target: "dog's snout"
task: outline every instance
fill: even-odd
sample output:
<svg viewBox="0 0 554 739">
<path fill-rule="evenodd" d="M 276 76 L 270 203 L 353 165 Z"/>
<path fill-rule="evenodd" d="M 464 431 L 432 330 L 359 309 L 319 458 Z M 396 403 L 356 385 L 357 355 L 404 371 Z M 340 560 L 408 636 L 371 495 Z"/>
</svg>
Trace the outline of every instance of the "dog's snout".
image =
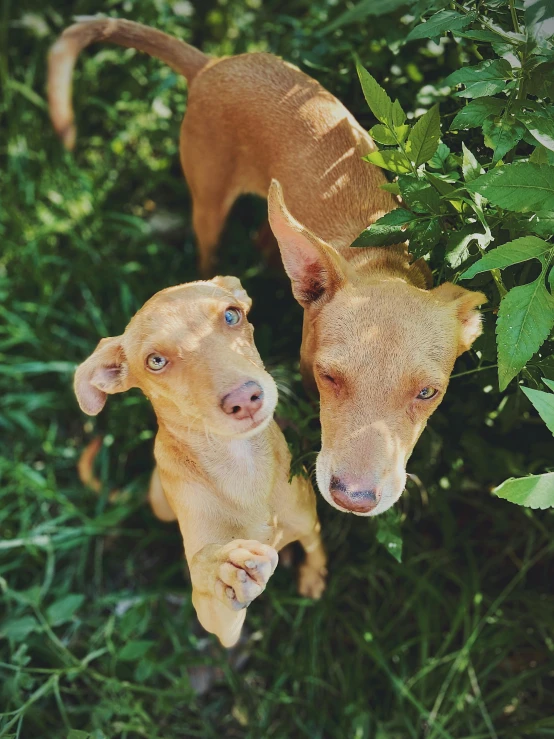
<svg viewBox="0 0 554 739">
<path fill-rule="evenodd" d="M 376 508 L 381 498 L 381 494 L 376 489 L 359 489 L 359 486 L 350 484 L 343 478 L 332 476 L 330 486 L 330 494 L 334 502 L 342 508 L 351 511 L 358 513 L 367 513 Z"/>
<path fill-rule="evenodd" d="M 264 392 L 261 386 L 255 381 L 248 381 L 239 387 L 226 394 L 221 401 L 221 409 L 228 415 L 232 416 L 238 420 L 252 418 L 258 410 L 262 407 L 264 398 Z"/>
</svg>

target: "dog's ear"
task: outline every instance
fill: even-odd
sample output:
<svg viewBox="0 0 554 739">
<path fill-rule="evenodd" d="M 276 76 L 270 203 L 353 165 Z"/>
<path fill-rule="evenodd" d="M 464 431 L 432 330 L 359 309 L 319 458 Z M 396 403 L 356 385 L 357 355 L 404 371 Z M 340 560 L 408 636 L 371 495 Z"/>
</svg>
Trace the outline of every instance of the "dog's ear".
<svg viewBox="0 0 554 739">
<path fill-rule="evenodd" d="M 451 283 L 444 283 L 433 290 L 432 294 L 441 301 L 454 307 L 461 326 L 459 338 L 458 356 L 468 350 L 482 332 L 482 315 L 475 309 L 488 300 L 483 293 L 471 291 Z"/>
<path fill-rule="evenodd" d="M 104 407 L 107 395 L 126 391 L 133 385 L 127 361 L 121 343 L 121 337 L 110 337 L 101 340 L 92 355 L 78 367 L 75 375 L 74 388 L 81 409 L 89 415 L 97 415 Z"/>
<path fill-rule="evenodd" d="M 270 187 L 268 197 L 269 223 L 278 243 L 285 269 L 291 280 L 293 293 L 298 302 L 306 308 L 323 298 L 329 299 L 344 282 L 344 273 L 341 265 L 342 259 L 334 249 L 323 242 L 293 218 L 285 205 L 281 186 L 278 181 L 273 180 Z"/>
<path fill-rule="evenodd" d="M 246 313 L 250 310 L 252 304 L 252 300 L 242 286 L 240 281 L 237 277 L 231 276 L 216 276 L 210 281 L 213 283 L 233 293 L 234 296 Z"/>
</svg>

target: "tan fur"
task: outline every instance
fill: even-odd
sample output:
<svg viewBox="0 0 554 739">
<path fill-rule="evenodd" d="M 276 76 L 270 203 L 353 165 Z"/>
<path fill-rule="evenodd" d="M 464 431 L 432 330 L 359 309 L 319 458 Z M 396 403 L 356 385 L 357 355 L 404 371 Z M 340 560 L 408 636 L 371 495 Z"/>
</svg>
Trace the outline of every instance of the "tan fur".
<svg viewBox="0 0 554 739">
<path fill-rule="evenodd" d="M 215 249 L 228 211 L 239 194 L 248 192 L 269 197 L 270 222 L 297 299 L 305 309 L 301 364 L 304 379 L 319 390 L 321 401 L 322 449 L 317 462 L 318 483 L 325 498 L 339 509 L 372 516 L 385 510 L 397 500 L 404 488 L 406 463 L 427 419 L 443 397 L 456 355 L 469 348 L 482 329 L 475 308 L 485 296 L 447 285 L 431 290 L 431 274 L 423 259 L 412 264 L 405 245 L 376 249 L 350 249 L 351 242 L 366 227 L 398 204 L 381 186 L 386 180 L 381 170 L 362 161 L 362 156 L 376 149 L 373 141 L 335 97 L 298 69 L 269 54 L 245 54 L 228 58 L 199 60 L 197 50 L 187 46 L 176 63 L 171 39 L 141 25 L 112 19 L 111 41 L 128 46 L 132 27 L 136 46 L 169 62 L 189 80 L 188 105 L 181 132 L 181 161 L 193 197 L 193 222 L 198 241 L 201 272 L 206 275 L 213 271 Z M 93 40 L 101 40 L 105 21 L 98 20 L 76 25 L 64 32 L 50 60 L 51 115 L 59 133 L 72 124 L 68 71 L 80 49 Z M 415 398 L 421 388 L 432 384 L 441 390 L 435 399 L 421 402 Z M 339 480 L 346 503 L 338 505 L 330 490 L 333 480 Z M 363 494 L 377 502 L 371 510 L 361 511 L 355 501 Z M 335 387 L 321 379 L 327 366 L 341 378 Z M 74 38 L 72 49 L 62 47 L 66 36 Z"/>
<path fill-rule="evenodd" d="M 159 426 L 155 444 L 156 466 L 148 495 L 155 514 L 163 520 L 178 520 L 193 584 L 193 602 L 203 627 L 218 636 L 224 646 L 232 646 L 239 637 L 247 606 L 263 590 L 277 563 L 277 550 L 298 539 L 306 551 L 306 560 L 300 571 L 299 592 L 317 598 L 323 592 L 326 560 L 320 538 L 313 489 L 308 481 L 298 477 L 289 482 L 290 455 L 283 435 L 272 418 L 277 399 L 276 384 L 265 370 L 253 341 L 253 330 L 246 317 L 251 302 L 235 277 L 218 277 L 213 280 L 177 286 L 155 294 L 132 319 L 123 335 L 102 340 L 93 354 L 76 370 L 75 389 L 82 411 L 95 416 L 104 406 L 107 395 L 138 386 L 153 403 Z M 219 401 L 230 391 L 252 380 L 264 390 L 264 405 L 251 417 L 238 420 L 223 411 Z M 145 359 L 154 352 L 168 358 L 169 364 L 160 372 L 149 371 Z M 238 326 L 227 326 L 223 315 L 229 306 L 240 307 L 243 317 Z M 92 479 L 89 454 L 81 465 L 88 480 Z"/>
<path fill-rule="evenodd" d="M 321 406 L 322 448 L 317 460 L 318 487 L 326 500 L 340 510 L 349 510 L 360 515 L 375 515 L 389 508 L 403 494 L 406 478 L 406 464 L 427 420 L 444 396 L 456 357 L 468 349 L 481 332 L 481 317 L 474 309 L 487 299 L 484 295 L 447 283 L 431 290 L 426 289 L 426 275 L 418 261 L 410 265 L 408 253 L 401 247 L 382 249 L 333 248 L 305 229 L 287 211 L 279 183 L 273 182 L 269 196 L 270 223 L 279 242 L 285 268 L 291 279 L 295 296 L 305 309 L 301 357 L 303 375 L 312 379 L 320 394 Z M 354 501 L 358 492 L 373 492 L 377 504 L 368 511 L 356 510 L 356 505 L 339 504 L 333 499 L 331 484 L 333 478 L 341 480 Z M 434 399 L 420 401 L 416 396 L 427 385 L 440 391 Z"/>
</svg>

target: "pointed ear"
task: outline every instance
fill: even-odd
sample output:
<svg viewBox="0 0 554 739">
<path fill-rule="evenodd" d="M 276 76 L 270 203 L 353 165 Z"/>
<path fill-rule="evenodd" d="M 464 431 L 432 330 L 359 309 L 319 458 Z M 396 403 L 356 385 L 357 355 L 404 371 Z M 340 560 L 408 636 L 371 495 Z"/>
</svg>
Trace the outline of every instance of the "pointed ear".
<svg viewBox="0 0 554 739">
<path fill-rule="evenodd" d="M 316 236 L 294 219 L 285 205 L 281 187 L 278 181 L 273 180 L 270 187 L 268 197 L 269 223 L 278 243 L 285 269 L 292 282 L 293 293 L 298 302 L 305 308 L 323 299 L 329 299 L 344 282 L 343 261 L 339 254 L 331 247 L 320 240 Z"/>
<path fill-rule="evenodd" d="M 487 302 L 487 298 L 483 293 L 470 291 L 452 283 L 444 283 L 433 290 L 432 294 L 442 302 L 453 306 L 460 322 L 460 328 L 458 356 L 468 350 L 482 332 L 482 315 L 475 309 L 481 304 Z"/>
<path fill-rule="evenodd" d="M 229 290 L 234 296 L 246 313 L 250 310 L 252 303 L 251 299 L 244 288 L 243 288 L 239 279 L 233 276 L 216 276 L 210 281 L 213 283 L 224 289 Z"/>
<path fill-rule="evenodd" d="M 107 394 L 123 392 L 133 386 L 126 358 L 121 345 L 121 337 L 110 337 L 101 340 L 92 355 L 78 367 L 75 375 L 74 388 L 81 409 L 89 415 L 97 415 L 105 405 Z"/>
</svg>

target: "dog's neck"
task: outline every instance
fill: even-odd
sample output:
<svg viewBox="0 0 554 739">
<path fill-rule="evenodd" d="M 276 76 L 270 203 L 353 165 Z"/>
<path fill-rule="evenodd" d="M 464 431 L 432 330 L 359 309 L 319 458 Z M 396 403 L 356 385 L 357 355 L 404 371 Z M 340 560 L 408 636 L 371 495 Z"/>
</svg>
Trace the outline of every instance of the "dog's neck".
<svg viewBox="0 0 554 739">
<path fill-rule="evenodd" d="M 227 436 L 215 433 L 206 428 L 202 421 L 193 417 L 186 417 L 177 409 L 172 413 L 168 413 L 166 408 L 163 414 L 157 412 L 154 406 L 158 422 L 158 436 L 156 442 L 161 443 L 180 450 L 180 452 L 193 457 L 200 466 L 210 468 L 213 464 L 214 458 L 220 459 L 223 464 L 228 459 L 245 458 L 264 448 L 271 449 L 272 445 L 271 422 L 252 436 L 242 437 Z"/>
</svg>

